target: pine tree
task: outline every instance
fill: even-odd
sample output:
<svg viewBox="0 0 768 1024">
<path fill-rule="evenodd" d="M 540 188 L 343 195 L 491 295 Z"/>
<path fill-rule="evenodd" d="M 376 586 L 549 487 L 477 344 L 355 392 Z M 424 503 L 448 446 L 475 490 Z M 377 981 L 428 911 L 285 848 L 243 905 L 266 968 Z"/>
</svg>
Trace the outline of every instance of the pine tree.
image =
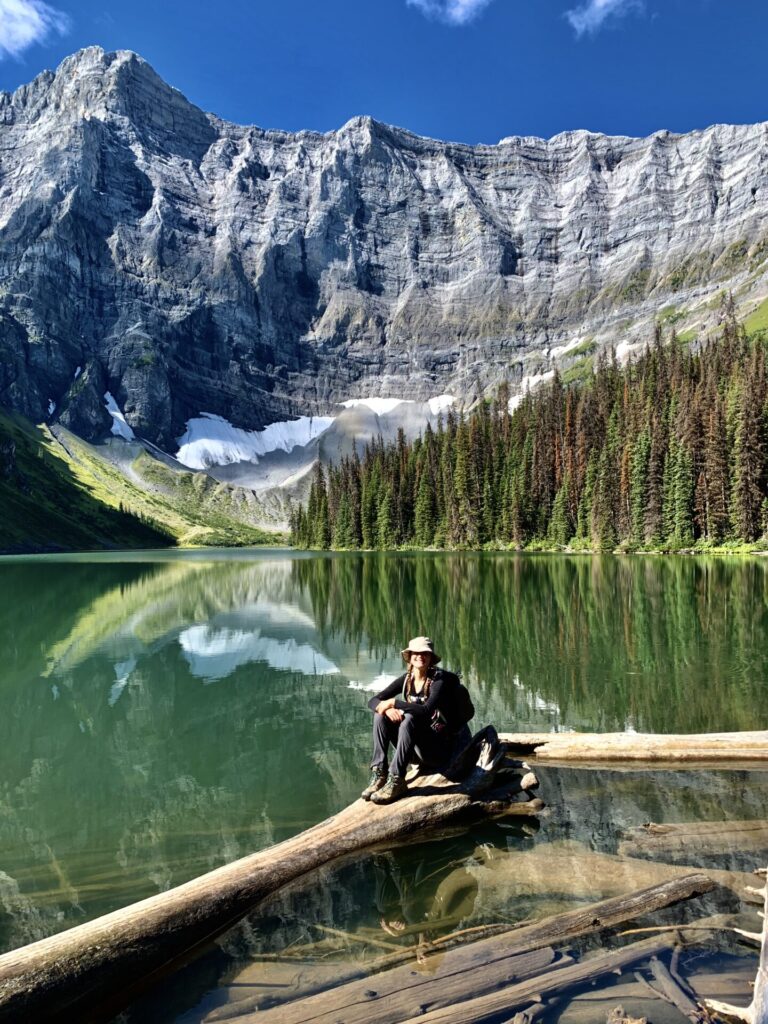
<svg viewBox="0 0 768 1024">
<path fill-rule="evenodd" d="M 765 495 L 764 485 L 765 475 L 765 426 L 763 412 L 765 389 L 765 372 L 761 346 L 755 346 L 748 368 L 746 378 L 739 388 L 735 437 L 732 503 L 732 523 L 737 536 L 747 542 L 755 541 L 762 533 L 762 505 Z"/>
<path fill-rule="evenodd" d="M 673 483 L 673 539 L 675 547 L 686 547 L 691 545 L 694 539 L 693 522 L 694 490 L 693 463 L 690 453 L 684 444 L 678 444 L 672 469 Z"/>
<path fill-rule="evenodd" d="M 395 546 L 395 533 L 392 495 L 390 489 L 386 488 L 382 499 L 379 504 L 376 522 L 376 547 L 380 549 L 389 549 Z"/>
<path fill-rule="evenodd" d="M 706 518 L 700 525 L 701 533 L 713 543 L 720 543 L 727 537 L 729 526 L 730 486 L 725 416 L 721 399 L 713 389 L 710 395 L 710 405 L 706 420 L 706 434 L 704 440 L 704 458 L 705 492 L 703 498 L 703 508 Z"/>
<path fill-rule="evenodd" d="M 419 481 L 414 516 L 414 526 L 415 542 L 418 547 L 423 548 L 429 547 L 435 542 L 436 522 L 436 513 L 433 488 L 432 488 L 426 466 L 422 470 Z"/>
<path fill-rule="evenodd" d="M 641 547 L 645 542 L 646 515 L 648 480 L 648 471 L 651 447 L 650 432 L 647 427 L 640 433 L 632 447 L 630 477 L 630 531 L 629 536 L 632 544 L 637 547 Z"/>
<path fill-rule="evenodd" d="M 570 484 L 567 474 L 561 483 L 554 500 L 552 508 L 552 514 L 549 525 L 548 539 L 554 544 L 563 547 L 567 545 L 573 533 L 573 529 L 569 515 L 569 494 Z"/>
</svg>

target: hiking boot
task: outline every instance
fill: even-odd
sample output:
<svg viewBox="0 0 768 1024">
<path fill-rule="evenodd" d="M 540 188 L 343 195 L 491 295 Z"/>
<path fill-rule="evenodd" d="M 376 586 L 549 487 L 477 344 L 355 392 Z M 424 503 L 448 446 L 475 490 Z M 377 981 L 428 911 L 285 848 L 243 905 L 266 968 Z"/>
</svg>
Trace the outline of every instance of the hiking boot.
<svg viewBox="0 0 768 1024">
<path fill-rule="evenodd" d="M 388 804 L 394 802 L 407 792 L 407 785 L 404 778 L 400 776 L 394 776 L 390 774 L 382 788 L 373 794 L 370 798 L 371 802 L 378 804 Z"/>
<path fill-rule="evenodd" d="M 374 766 L 371 770 L 371 775 L 368 785 L 361 794 L 362 799 L 367 801 L 371 799 L 372 795 L 382 789 L 385 785 L 387 778 L 387 769 L 379 766 Z"/>
</svg>

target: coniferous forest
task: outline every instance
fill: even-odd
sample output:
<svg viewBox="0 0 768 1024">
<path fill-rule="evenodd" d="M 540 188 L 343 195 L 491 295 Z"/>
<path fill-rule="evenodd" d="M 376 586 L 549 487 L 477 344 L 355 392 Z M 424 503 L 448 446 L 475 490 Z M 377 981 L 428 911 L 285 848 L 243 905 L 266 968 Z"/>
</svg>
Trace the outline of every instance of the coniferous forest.
<svg viewBox="0 0 768 1024">
<path fill-rule="evenodd" d="M 768 433 L 765 338 L 747 336 L 727 300 L 720 333 L 695 351 L 681 346 L 674 334 L 665 340 L 658 328 L 653 342 L 640 357 L 620 367 L 613 353 L 603 354 L 589 380 L 565 386 L 558 373 L 534 394 L 527 393 L 510 413 L 508 384 L 467 415 L 450 414 L 411 443 L 401 434 L 396 442 L 385 446 L 381 440 L 326 470 L 317 464 L 306 508 L 297 507 L 292 514 L 292 543 L 312 549 L 467 548 L 569 548 L 579 550 L 675 550 L 757 543 L 768 531 Z"/>
</svg>

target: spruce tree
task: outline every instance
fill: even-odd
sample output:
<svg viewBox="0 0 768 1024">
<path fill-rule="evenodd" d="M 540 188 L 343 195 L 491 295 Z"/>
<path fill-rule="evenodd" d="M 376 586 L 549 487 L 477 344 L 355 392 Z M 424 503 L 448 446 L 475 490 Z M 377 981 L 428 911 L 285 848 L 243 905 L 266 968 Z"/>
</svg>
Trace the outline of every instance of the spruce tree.
<svg viewBox="0 0 768 1024">
<path fill-rule="evenodd" d="M 563 547 L 567 545 L 573 533 L 572 525 L 569 520 L 569 479 L 567 475 L 560 486 L 554 499 L 549 527 L 548 539 L 554 544 Z"/>
<path fill-rule="evenodd" d="M 426 467 L 424 467 L 419 480 L 414 517 L 414 532 L 416 546 L 423 548 L 429 547 L 435 542 L 436 522 L 436 513 L 433 490 Z"/>
<path fill-rule="evenodd" d="M 645 542 L 648 472 L 651 446 L 649 429 L 645 428 L 639 435 L 632 446 L 630 477 L 630 539 L 633 546 L 642 547 Z"/>
<path fill-rule="evenodd" d="M 391 490 L 386 488 L 378 508 L 376 523 L 376 547 L 383 550 L 390 549 L 395 546 L 395 535 L 393 502 Z"/>
</svg>

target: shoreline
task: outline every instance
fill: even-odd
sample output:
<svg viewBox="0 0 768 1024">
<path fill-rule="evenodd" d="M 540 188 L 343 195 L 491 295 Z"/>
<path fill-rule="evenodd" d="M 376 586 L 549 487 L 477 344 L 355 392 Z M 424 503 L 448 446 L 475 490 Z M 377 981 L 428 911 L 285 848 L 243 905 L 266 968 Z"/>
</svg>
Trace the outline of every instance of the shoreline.
<svg viewBox="0 0 768 1024">
<path fill-rule="evenodd" d="M 599 551 L 584 548 L 510 547 L 490 547 L 423 548 L 409 547 L 383 548 L 306 548 L 276 543 L 267 545 L 218 545 L 209 547 L 200 545 L 172 545 L 167 547 L 70 549 L 53 547 L 24 550 L 0 549 L 0 561 L 25 560 L 31 558 L 52 559 L 86 556 L 123 556 L 139 557 L 143 555 L 203 555 L 227 552 L 227 558 L 238 552 L 280 552 L 300 555 L 306 557 L 314 555 L 369 555 L 470 554 L 547 555 L 606 557 L 653 557 L 749 556 L 768 557 L 768 548 L 743 546 L 733 547 L 722 546 L 710 548 L 611 550 Z"/>
</svg>

